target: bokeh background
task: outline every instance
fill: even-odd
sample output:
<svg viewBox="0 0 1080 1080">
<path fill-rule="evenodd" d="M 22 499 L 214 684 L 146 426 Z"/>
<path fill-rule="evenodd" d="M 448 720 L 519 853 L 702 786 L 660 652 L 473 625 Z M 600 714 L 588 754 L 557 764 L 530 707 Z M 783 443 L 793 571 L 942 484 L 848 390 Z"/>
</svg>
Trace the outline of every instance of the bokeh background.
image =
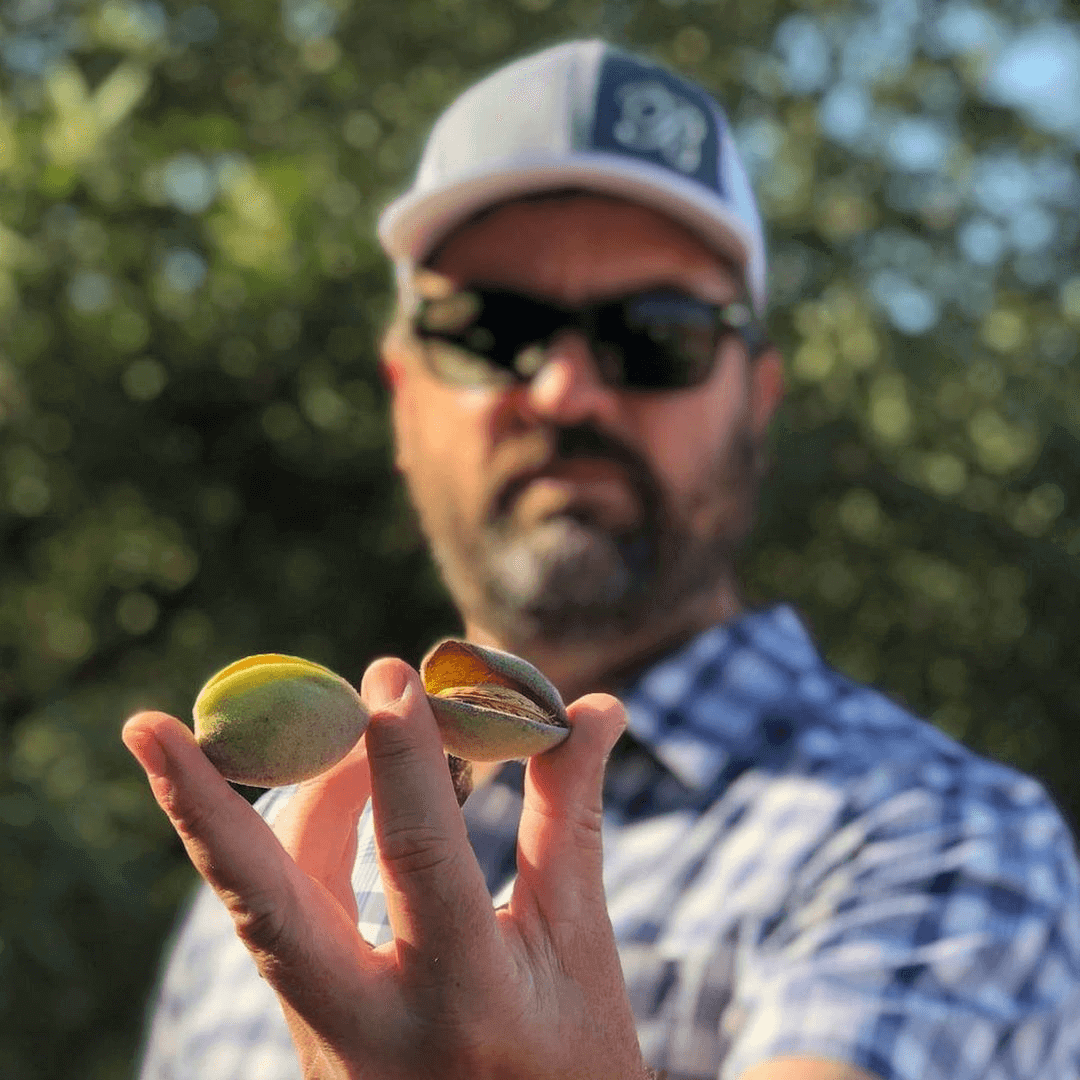
<svg viewBox="0 0 1080 1080">
<path fill-rule="evenodd" d="M 604 34 L 699 78 L 727 104 L 767 217 L 772 253 L 772 330 L 787 354 L 790 392 L 776 430 L 774 471 L 744 574 L 756 599 L 794 599 L 837 666 L 879 685 L 970 745 L 1039 776 L 1074 825 L 1080 816 L 1080 265 L 1080 7 L 1064 0 L 850 0 L 212 0 L 1 0 L 0 16 L 0 1075 L 7 1080 L 119 1080 L 130 1076 L 160 947 L 194 877 L 117 736 L 123 717 L 144 705 L 188 715 L 194 692 L 215 668 L 245 653 L 274 650 L 306 654 L 357 681 L 369 659 L 389 651 L 412 659 L 456 624 L 394 477 L 373 344 L 389 304 L 389 277 L 372 235 L 376 213 L 405 182 L 430 122 L 451 95 L 506 59 L 569 36 Z"/>
</svg>

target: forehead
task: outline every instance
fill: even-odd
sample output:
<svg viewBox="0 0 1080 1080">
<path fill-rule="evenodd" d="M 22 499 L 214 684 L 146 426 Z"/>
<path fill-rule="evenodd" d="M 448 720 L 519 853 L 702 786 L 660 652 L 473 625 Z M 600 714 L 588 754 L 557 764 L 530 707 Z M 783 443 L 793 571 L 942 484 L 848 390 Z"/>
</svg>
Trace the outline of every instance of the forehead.
<svg viewBox="0 0 1080 1080">
<path fill-rule="evenodd" d="M 678 286 L 704 298 L 724 303 L 742 291 L 740 272 L 725 255 L 711 248 L 680 223 L 649 207 L 612 197 L 580 193 L 525 198 L 495 206 L 453 231 L 439 246 L 427 263 L 428 268 L 460 285 L 484 283 L 535 293 L 573 303 L 634 288 L 660 284 Z"/>
</svg>

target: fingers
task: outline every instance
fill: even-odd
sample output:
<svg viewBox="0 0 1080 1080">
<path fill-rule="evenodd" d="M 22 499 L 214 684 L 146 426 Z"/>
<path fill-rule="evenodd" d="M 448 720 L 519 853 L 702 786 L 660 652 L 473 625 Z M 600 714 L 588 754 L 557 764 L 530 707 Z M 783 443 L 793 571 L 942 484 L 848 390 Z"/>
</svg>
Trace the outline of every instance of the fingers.
<svg viewBox="0 0 1080 1080">
<path fill-rule="evenodd" d="M 264 976 L 300 1014 L 308 1018 L 325 1007 L 325 990 L 329 971 L 355 994 L 377 998 L 366 963 L 369 951 L 350 920 L 322 886 L 312 881 L 297 867 L 268 826 L 207 760 L 187 727 L 164 713 L 146 712 L 133 716 L 123 728 L 122 740 L 147 772 L 153 794 L 179 835 L 195 867 L 227 907 L 241 936 Z M 326 1022 L 341 1019 L 327 1015 Z"/>
<path fill-rule="evenodd" d="M 291 870 L 291 861 L 260 817 L 218 772 L 201 751 L 188 727 L 164 713 L 146 712 L 134 715 L 123 728 L 121 739 L 147 772 L 153 794 L 179 835 L 195 867 L 220 896 L 235 915 L 241 908 L 245 897 L 260 894 L 263 905 L 284 900 L 282 881 Z"/>
<path fill-rule="evenodd" d="M 471 848 L 453 788 L 441 739 L 418 675 L 400 660 L 382 659 L 370 666 L 361 685 L 361 695 L 372 716 L 365 737 L 370 765 L 375 832 L 390 921 L 402 962 L 429 966 L 431 979 L 444 982 L 454 967 L 497 954 L 497 928 L 487 888 Z"/>
<path fill-rule="evenodd" d="M 370 794 L 370 777 L 365 743 L 362 739 L 345 758 L 328 771 L 301 784 L 274 822 L 273 831 L 296 864 L 307 874 L 324 885 L 355 923 L 358 914 L 352 882 L 352 873 L 357 851 L 357 824 Z"/>
<path fill-rule="evenodd" d="M 552 750 L 531 758 L 526 771 L 523 807 L 518 839 L 518 874 L 525 893 L 541 909 L 548 922 L 589 920 L 607 912 L 603 889 L 601 832 L 603 775 L 607 757 L 626 724 L 624 707 L 611 695 L 593 694 L 580 699 L 567 708 L 573 729 L 569 738 Z"/>
</svg>

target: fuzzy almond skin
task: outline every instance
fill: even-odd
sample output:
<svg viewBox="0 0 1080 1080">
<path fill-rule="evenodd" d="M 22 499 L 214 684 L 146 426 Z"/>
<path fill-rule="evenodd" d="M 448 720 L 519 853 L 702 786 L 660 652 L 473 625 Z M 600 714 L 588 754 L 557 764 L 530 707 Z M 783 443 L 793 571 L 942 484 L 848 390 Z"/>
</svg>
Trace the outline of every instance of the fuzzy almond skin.
<svg viewBox="0 0 1080 1080">
<path fill-rule="evenodd" d="M 265 653 L 235 662 L 213 676 L 201 690 L 193 710 L 196 739 L 209 759 L 227 779 L 252 786 L 278 787 L 306 780 L 330 768 L 350 750 L 366 729 L 369 717 L 356 691 L 347 681 L 326 668 L 300 658 Z"/>
</svg>

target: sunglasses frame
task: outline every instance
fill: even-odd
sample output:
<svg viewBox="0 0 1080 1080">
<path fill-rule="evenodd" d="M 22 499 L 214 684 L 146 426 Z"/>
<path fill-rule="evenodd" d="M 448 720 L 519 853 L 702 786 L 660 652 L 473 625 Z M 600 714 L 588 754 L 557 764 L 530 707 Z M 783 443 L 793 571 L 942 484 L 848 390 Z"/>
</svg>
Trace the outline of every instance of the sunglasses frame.
<svg viewBox="0 0 1080 1080">
<path fill-rule="evenodd" d="M 764 327 L 744 299 L 716 305 L 674 287 L 659 287 L 607 298 L 578 306 L 565 305 L 536 295 L 502 288 L 476 285 L 444 297 L 422 298 L 411 320 L 413 333 L 425 346 L 425 361 L 435 376 L 450 384 L 471 387 L 504 387 L 527 384 L 545 362 L 545 352 L 556 335 L 570 329 L 584 333 L 594 357 L 598 359 L 605 348 L 617 343 L 605 342 L 598 336 L 597 325 L 607 316 L 622 308 L 622 325 L 632 334 L 625 315 L 633 302 L 684 300 L 709 314 L 714 336 L 711 362 L 701 367 L 693 379 L 668 385 L 634 385 L 609 377 L 599 362 L 598 373 L 605 384 L 624 391 L 650 393 L 689 389 L 705 383 L 715 369 L 722 341 L 733 334 L 738 336 L 752 359 L 768 344 Z M 540 338 L 520 342 L 510 364 L 475 346 L 477 332 L 491 339 L 488 350 L 498 347 L 486 326 L 472 326 L 474 344 L 467 342 L 469 325 L 454 333 L 424 326 L 424 317 L 438 305 L 469 304 L 470 298 L 479 299 L 479 312 L 491 301 L 508 297 L 514 304 L 527 305 L 541 318 L 546 315 L 553 328 Z M 449 374 L 445 364 L 440 367 L 431 354 L 431 347 L 441 345 L 457 349 L 475 361 L 470 376 Z M 662 354 L 664 346 L 658 343 L 655 347 Z"/>
</svg>

